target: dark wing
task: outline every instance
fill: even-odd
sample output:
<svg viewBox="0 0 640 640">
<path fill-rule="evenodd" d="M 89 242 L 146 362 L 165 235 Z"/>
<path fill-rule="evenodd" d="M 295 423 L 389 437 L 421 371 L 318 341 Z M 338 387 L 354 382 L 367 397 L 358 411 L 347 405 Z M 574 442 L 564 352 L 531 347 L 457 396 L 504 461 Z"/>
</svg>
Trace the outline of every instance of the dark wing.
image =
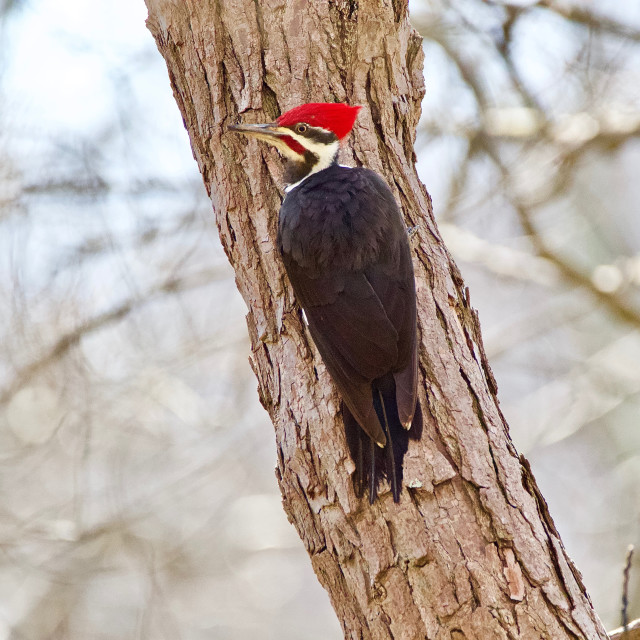
<svg viewBox="0 0 640 640">
<path fill-rule="evenodd" d="M 415 288 L 407 234 L 394 198 L 385 183 L 374 173 L 368 170 L 332 167 L 309 178 L 285 198 L 280 214 L 279 242 L 285 266 L 297 298 L 307 317 L 312 337 L 345 403 L 357 421 L 370 437 L 383 447 L 386 438 L 373 404 L 372 382 L 392 372 L 397 386 L 398 414 L 403 424 L 410 423 L 415 405 Z"/>
<path fill-rule="evenodd" d="M 384 264 L 372 266 L 366 270 L 366 276 L 384 308 L 398 335 L 398 355 L 394 366 L 391 370 L 395 383 L 398 416 L 401 423 L 406 429 L 410 428 L 416 406 L 417 394 L 417 320 L 415 284 L 409 243 L 405 233 L 398 245 L 399 261 L 390 268 Z"/>
<path fill-rule="evenodd" d="M 342 273 L 334 271 L 324 276 L 310 278 L 298 264 L 285 259 L 285 266 L 298 300 L 305 312 L 311 334 L 324 362 L 342 397 L 356 419 L 369 436 L 382 446 L 387 442 L 372 402 L 371 381 L 389 372 L 389 364 L 397 360 L 397 333 L 387 317 L 382 305 L 363 273 Z"/>
</svg>

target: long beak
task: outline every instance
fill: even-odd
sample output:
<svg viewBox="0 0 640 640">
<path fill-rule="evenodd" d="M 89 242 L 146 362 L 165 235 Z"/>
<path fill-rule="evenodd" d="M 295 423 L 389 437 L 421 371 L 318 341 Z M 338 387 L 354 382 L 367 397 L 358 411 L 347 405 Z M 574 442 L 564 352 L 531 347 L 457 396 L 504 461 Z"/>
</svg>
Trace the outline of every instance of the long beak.
<svg viewBox="0 0 640 640">
<path fill-rule="evenodd" d="M 290 147 L 287 138 L 291 136 L 291 131 L 287 128 L 279 126 L 277 122 L 263 124 L 247 124 L 229 125 L 228 130 L 234 132 L 239 133 L 256 138 L 273 146 L 287 159 L 299 161 L 304 155 L 297 152 Z"/>
<path fill-rule="evenodd" d="M 279 129 L 278 125 L 275 123 L 259 124 L 248 124 L 228 125 L 227 130 L 250 136 L 257 137 L 268 141 L 279 138 L 284 134 Z"/>
</svg>

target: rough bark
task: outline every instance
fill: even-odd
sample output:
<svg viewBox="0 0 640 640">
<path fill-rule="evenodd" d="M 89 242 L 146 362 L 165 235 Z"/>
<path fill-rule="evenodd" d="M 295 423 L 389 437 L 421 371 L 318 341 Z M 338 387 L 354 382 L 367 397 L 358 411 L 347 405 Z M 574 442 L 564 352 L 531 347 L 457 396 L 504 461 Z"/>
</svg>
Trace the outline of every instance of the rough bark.
<svg viewBox="0 0 640 640">
<path fill-rule="evenodd" d="M 247 321 L 260 397 L 274 424 L 278 457 L 277 473 L 285 509 L 306 547 L 319 580 L 327 590 L 348 639 L 544 639 L 606 638 L 576 569 L 568 557 L 526 462 L 517 456 L 498 404 L 496 386 L 484 353 L 478 320 L 460 275 L 437 232 L 428 195 L 416 174 L 413 144 L 424 89 L 421 40 L 408 21 L 406 3 L 401 0 L 147 0 L 148 25 L 167 64 L 173 90 L 191 140 L 193 151 L 212 201 L 220 237 L 249 310 Z M 368 166 L 384 175 L 402 207 L 408 224 L 419 226 L 413 243 L 419 305 L 421 394 L 424 425 L 422 440 L 411 443 L 405 466 L 405 489 L 398 505 L 387 491 L 373 506 L 355 497 L 350 476 L 354 466 L 348 456 L 336 393 L 304 326 L 275 247 L 277 213 L 282 197 L 282 161 L 273 149 L 225 132 L 229 123 L 271 121 L 284 110 L 307 101 L 341 101 L 364 105 L 341 161 Z"/>
</svg>

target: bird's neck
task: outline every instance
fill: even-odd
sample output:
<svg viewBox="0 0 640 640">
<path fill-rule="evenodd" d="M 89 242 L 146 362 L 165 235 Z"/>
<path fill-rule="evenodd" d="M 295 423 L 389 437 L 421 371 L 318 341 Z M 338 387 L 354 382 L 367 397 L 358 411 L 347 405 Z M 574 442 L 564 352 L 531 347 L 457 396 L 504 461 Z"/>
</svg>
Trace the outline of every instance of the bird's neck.
<svg viewBox="0 0 640 640">
<path fill-rule="evenodd" d="M 324 148 L 314 151 L 306 150 L 303 160 L 289 160 L 285 167 L 284 180 L 287 186 L 285 191 L 290 191 L 310 176 L 331 166 L 337 163 L 339 144 L 337 140 L 335 142 L 324 146 Z"/>
</svg>

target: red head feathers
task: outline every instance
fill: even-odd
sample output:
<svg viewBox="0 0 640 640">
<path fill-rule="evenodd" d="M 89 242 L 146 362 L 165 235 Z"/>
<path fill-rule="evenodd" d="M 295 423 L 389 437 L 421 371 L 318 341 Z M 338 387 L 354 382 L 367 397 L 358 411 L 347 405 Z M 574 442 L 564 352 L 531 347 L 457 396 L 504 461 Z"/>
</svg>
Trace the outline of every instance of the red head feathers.
<svg viewBox="0 0 640 640">
<path fill-rule="evenodd" d="M 290 126 L 299 123 L 305 123 L 313 127 L 319 127 L 333 132 L 340 139 L 346 137 L 351 130 L 361 106 L 352 106 L 342 103 L 307 103 L 294 108 L 281 115 L 277 120 L 279 126 Z"/>
</svg>

